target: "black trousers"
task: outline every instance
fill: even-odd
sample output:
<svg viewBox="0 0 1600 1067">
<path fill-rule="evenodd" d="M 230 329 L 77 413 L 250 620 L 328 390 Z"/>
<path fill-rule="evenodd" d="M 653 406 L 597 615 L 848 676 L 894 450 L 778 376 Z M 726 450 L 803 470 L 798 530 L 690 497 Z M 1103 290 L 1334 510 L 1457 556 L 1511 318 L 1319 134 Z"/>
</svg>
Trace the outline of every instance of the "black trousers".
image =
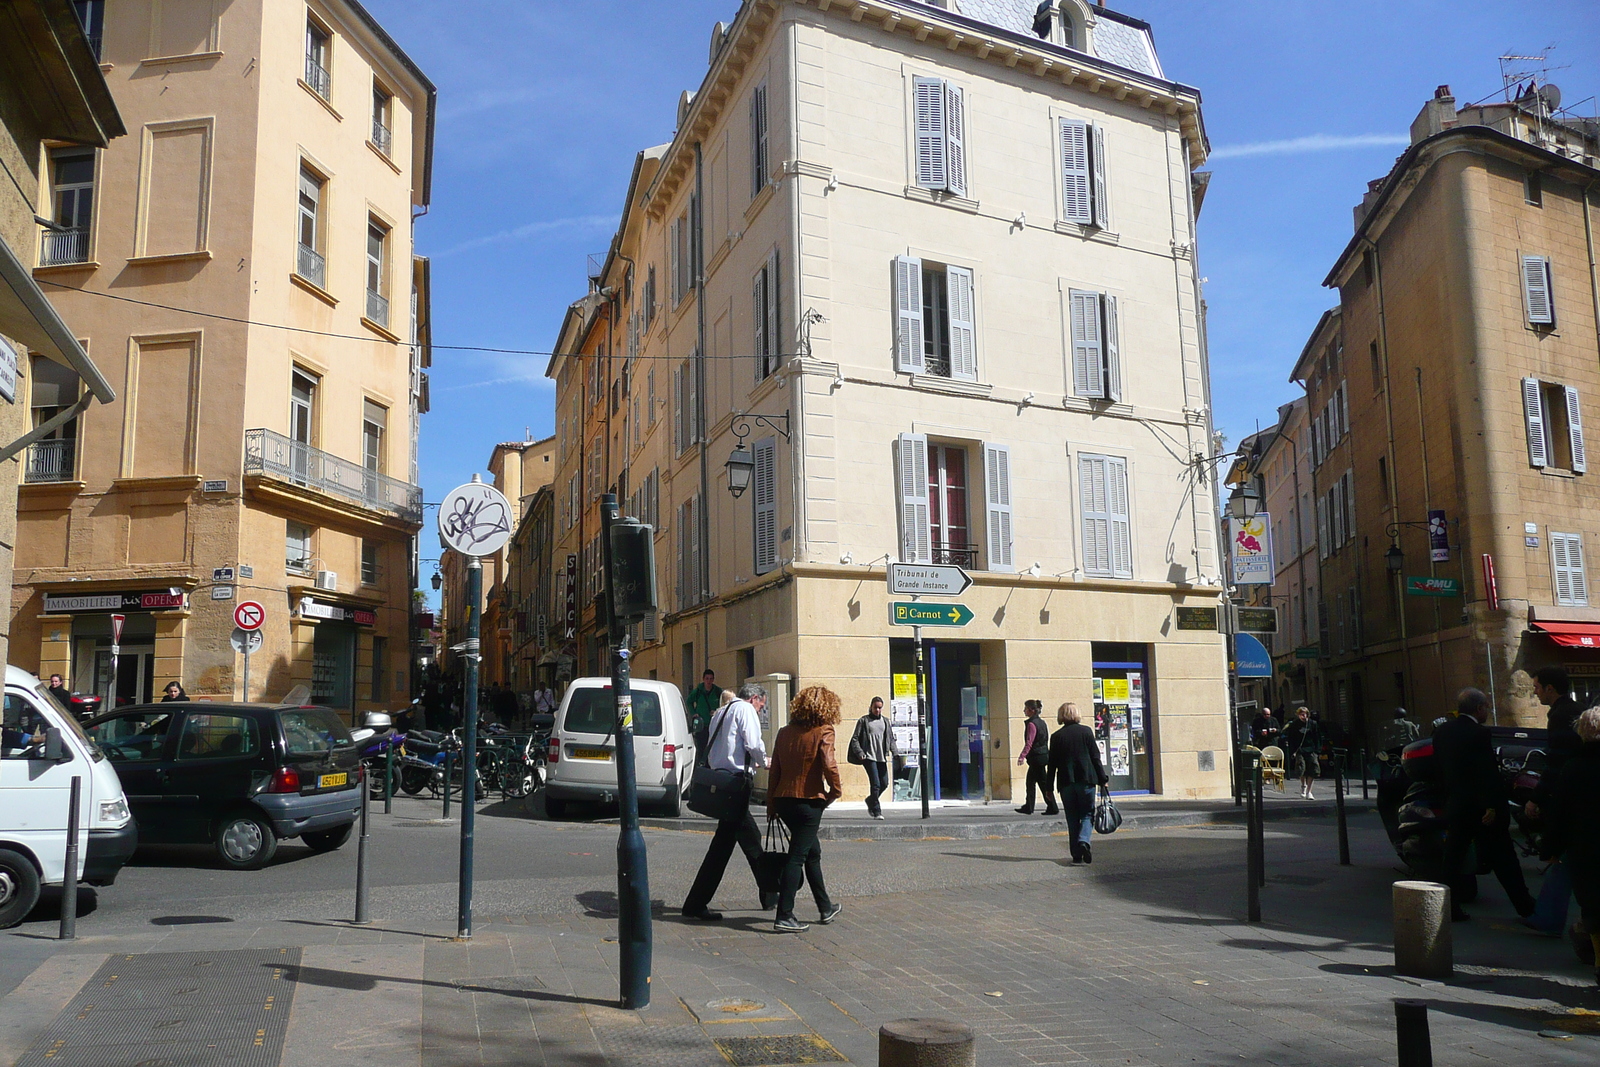
<svg viewBox="0 0 1600 1067">
<path fill-rule="evenodd" d="M 719 821 L 711 842 L 683 907 L 684 914 L 696 914 L 706 909 L 717 891 L 736 844 L 745 854 L 757 883 L 759 896 L 760 883 L 758 865 L 762 850 L 761 835 L 746 805 L 737 818 Z"/>
<path fill-rule="evenodd" d="M 1046 809 L 1057 809 L 1057 804 L 1048 770 L 1048 764 L 1029 761 L 1027 765 L 1025 810 L 1032 811 L 1035 806 L 1035 790 L 1042 791 Z"/>
<path fill-rule="evenodd" d="M 1476 873 L 1465 868 L 1468 849 L 1475 844 L 1480 867 L 1487 864 L 1499 881 L 1511 902 L 1519 912 L 1531 910 L 1533 904 L 1509 830 L 1509 814 L 1503 809 L 1498 810 L 1495 822 L 1487 827 L 1481 820 L 1483 810 L 1450 811 L 1443 859 L 1444 872 L 1452 881 L 1452 888 L 1458 891 Z"/>
<path fill-rule="evenodd" d="M 790 832 L 791 844 L 781 886 L 776 915 L 778 920 L 793 916 L 795 899 L 803 877 L 809 883 L 819 912 L 826 912 L 831 905 L 823 879 L 818 832 L 826 801 L 780 797 L 773 800 L 772 807 L 774 814 L 784 822 Z"/>
</svg>

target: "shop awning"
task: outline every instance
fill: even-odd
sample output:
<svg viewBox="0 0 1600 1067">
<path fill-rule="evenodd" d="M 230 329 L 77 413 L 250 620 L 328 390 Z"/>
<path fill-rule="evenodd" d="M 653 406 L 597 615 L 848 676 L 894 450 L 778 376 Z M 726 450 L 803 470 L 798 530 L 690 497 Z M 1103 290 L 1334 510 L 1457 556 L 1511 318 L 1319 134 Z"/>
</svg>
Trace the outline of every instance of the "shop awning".
<svg viewBox="0 0 1600 1067">
<path fill-rule="evenodd" d="M 1555 622 L 1536 622 L 1532 624 L 1533 630 L 1548 637 L 1560 646 L 1600 649 L 1600 623 L 1566 622 Z"/>
</svg>

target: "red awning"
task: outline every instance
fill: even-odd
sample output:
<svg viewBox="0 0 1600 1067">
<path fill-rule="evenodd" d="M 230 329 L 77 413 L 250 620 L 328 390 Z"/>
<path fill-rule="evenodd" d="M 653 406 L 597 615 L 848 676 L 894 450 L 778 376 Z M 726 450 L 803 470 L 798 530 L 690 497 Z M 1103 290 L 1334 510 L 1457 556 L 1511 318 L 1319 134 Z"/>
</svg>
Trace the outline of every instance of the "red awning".
<svg viewBox="0 0 1600 1067">
<path fill-rule="evenodd" d="M 1535 622 L 1532 629 L 1551 638 L 1556 644 L 1566 647 L 1592 648 L 1600 650 L 1600 623 L 1556 622 Z"/>
</svg>

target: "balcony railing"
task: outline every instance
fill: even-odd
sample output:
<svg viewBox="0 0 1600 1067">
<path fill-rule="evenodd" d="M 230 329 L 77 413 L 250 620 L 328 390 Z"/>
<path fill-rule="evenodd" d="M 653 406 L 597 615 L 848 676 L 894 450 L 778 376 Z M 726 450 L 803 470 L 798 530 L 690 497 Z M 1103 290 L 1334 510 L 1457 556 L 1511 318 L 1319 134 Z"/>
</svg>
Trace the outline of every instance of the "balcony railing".
<svg viewBox="0 0 1600 1067">
<path fill-rule="evenodd" d="M 328 70 L 322 66 L 314 56 L 307 55 L 305 66 L 305 82 L 316 92 L 326 100 L 331 94 L 331 76 Z"/>
<path fill-rule="evenodd" d="M 246 430 L 244 471 L 345 499 L 364 507 L 389 514 L 409 522 L 422 522 L 421 487 L 390 477 L 265 429 Z"/>
<path fill-rule="evenodd" d="M 326 288 L 326 279 L 325 258 L 312 248 L 300 243 L 298 249 L 296 272 L 302 277 L 311 282 L 319 288 Z"/>
<path fill-rule="evenodd" d="M 977 569 L 978 546 L 968 544 L 935 542 L 932 548 L 932 564 L 955 565 L 970 569 Z"/>
<path fill-rule="evenodd" d="M 367 306 L 366 317 L 377 324 L 387 327 L 389 323 L 389 299 L 374 291 L 367 290 Z"/>
<path fill-rule="evenodd" d="M 374 117 L 373 121 L 372 136 L 373 145 L 381 151 L 386 156 L 391 154 L 392 142 L 392 131 L 379 118 Z"/>
<path fill-rule="evenodd" d="M 37 442 L 29 447 L 25 479 L 29 483 L 49 483 L 72 481 L 75 473 L 75 439 L 50 439 Z"/>
<path fill-rule="evenodd" d="M 51 266 L 84 263 L 89 261 L 89 231 L 87 227 L 58 231 L 43 231 L 40 261 L 40 266 Z"/>
</svg>

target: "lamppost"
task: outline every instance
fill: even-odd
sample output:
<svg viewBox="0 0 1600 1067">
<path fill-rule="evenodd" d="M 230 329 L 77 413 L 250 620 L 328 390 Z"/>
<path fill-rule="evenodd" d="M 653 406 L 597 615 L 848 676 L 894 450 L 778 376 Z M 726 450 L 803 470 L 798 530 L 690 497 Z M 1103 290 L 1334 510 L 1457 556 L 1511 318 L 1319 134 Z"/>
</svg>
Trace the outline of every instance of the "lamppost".
<svg viewBox="0 0 1600 1067">
<path fill-rule="evenodd" d="M 745 442 L 753 426 L 764 426 L 780 435 L 787 441 L 791 439 L 790 419 L 789 412 L 778 415 L 769 415 L 738 413 L 732 417 L 730 427 L 737 439 L 737 445 L 724 465 L 728 476 L 728 490 L 736 500 L 747 490 L 752 480 L 754 469 L 754 457 Z"/>
</svg>

